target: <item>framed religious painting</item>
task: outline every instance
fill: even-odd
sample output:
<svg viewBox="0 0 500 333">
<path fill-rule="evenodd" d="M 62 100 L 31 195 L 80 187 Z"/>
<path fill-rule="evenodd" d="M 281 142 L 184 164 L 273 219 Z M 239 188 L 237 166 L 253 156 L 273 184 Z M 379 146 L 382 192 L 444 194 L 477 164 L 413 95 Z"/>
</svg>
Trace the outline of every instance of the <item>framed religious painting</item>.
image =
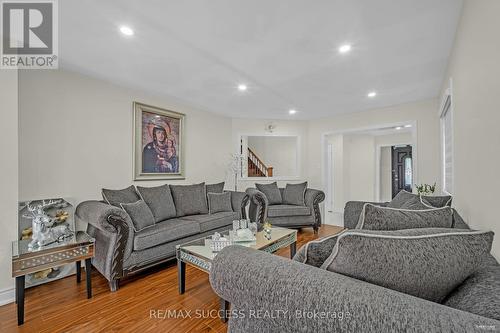
<svg viewBox="0 0 500 333">
<path fill-rule="evenodd" d="M 180 113 L 151 106 L 136 102 L 133 103 L 134 115 L 134 180 L 143 180 L 176 179 L 184 179 L 184 141 L 183 143 L 185 115 Z"/>
</svg>

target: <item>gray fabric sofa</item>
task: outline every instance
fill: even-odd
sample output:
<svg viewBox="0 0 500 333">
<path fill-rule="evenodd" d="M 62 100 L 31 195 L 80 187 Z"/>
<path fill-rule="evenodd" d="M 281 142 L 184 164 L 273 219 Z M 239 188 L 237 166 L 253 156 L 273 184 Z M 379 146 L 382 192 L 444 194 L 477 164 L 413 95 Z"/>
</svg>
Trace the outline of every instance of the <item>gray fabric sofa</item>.
<svg viewBox="0 0 500 333">
<path fill-rule="evenodd" d="M 405 294 L 281 257 L 238 246 L 224 248 L 216 257 L 211 267 L 210 280 L 212 287 L 219 296 L 232 304 L 229 322 L 229 333 L 255 332 L 402 332 L 475 332 L 496 331 L 500 330 L 500 321 Z"/>
<path fill-rule="evenodd" d="M 423 332 L 473 332 L 500 331 L 500 301 L 491 302 L 500 292 L 500 264 L 489 254 L 485 255 L 477 271 L 449 294 L 442 303 L 433 302 L 336 273 L 320 268 L 325 258 L 329 256 L 336 242 L 336 237 L 330 237 L 317 248 L 313 248 L 317 253 L 316 259 L 305 264 L 303 247 L 292 260 L 237 246 L 227 247 L 218 254 L 212 265 L 210 280 L 213 288 L 218 295 L 232 304 L 229 322 L 229 332 Z M 345 226 L 355 226 L 364 202 L 352 202 L 347 204 L 345 214 Z M 468 229 L 467 225 L 455 210 L 454 215 L 455 228 Z M 483 313 L 494 314 L 488 316 Z"/>
<path fill-rule="evenodd" d="M 353 201 L 348 201 L 344 209 L 344 226 L 349 229 L 353 229 L 357 226 L 359 219 L 361 213 L 365 204 L 368 203 L 384 207 L 388 206 L 388 202 L 375 202 Z M 453 209 L 453 227 L 460 229 L 468 229 L 469 227 L 455 209 Z"/>
<path fill-rule="evenodd" d="M 86 201 L 79 204 L 75 212 L 76 219 L 87 224 L 87 232 L 96 239 L 95 250 L 95 256 L 92 261 L 93 266 L 108 280 L 112 291 L 117 291 L 119 281 L 129 275 L 158 264 L 175 258 L 177 245 L 218 232 L 230 229 L 234 219 L 246 218 L 246 208 L 250 197 L 244 192 L 238 192 L 230 191 L 232 212 L 220 212 L 212 214 L 200 214 L 171 218 L 139 231 L 135 231 L 132 221 L 128 214 L 122 209 L 102 201 Z"/>
<path fill-rule="evenodd" d="M 250 196 L 249 217 L 253 221 L 255 221 L 261 225 L 268 220 L 273 225 L 292 228 L 312 227 L 316 234 L 322 224 L 321 213 L 319 205 L 325 198 L 324 192 L 315 189 L 307 188 L 304 194 L 304 206 L 281 204 L 270 205 L 264 193 L 254 188 L 249 188 L 245 191 Z M 278 188 L 283 196 L 284 188 Z"/>
</svg>

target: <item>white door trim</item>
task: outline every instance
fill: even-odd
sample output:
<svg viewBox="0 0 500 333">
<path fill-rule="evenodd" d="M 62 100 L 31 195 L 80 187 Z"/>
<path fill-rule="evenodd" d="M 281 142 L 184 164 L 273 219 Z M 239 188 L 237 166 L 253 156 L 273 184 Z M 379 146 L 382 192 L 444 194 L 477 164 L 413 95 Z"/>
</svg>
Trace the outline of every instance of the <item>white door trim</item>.
<svg viewBox="0 0 500 333">
<path fill-rule="evenodd" d="M 402 121 L 391 123 L 380 124 L 363 127 L 353 128 L 323 132 L 321 135 L 321 145 L 322 189 L 325 191 L 326 197 L 333 196 L 333 193 L 327 193 L 329 190 L 327 183 L 329 177 L 328 172 L 332 172 L 334 165 L 331 171 L 328 168 L 328 146 L 327 137 L 331 135 L 342 134 L 346 134 L 364 131 L 374 130 L 382 128 L 395 127 L 411 124 L 412 126 L 412 142 L 410 143 L 412 147 L 413 165 L 413 182 L 419 184 L 418 163 L 418 125 L 416 120 L 411 120 L 409 121 Z M 375 183 L 378 177 L 378 187 L 376 183 L 374 196 L 378 201 L 380 197 L 380 184 L 379 173 L 380 165 L 378 162 L 378 169 L 376 165 Z M 377 148 L 375 154 L 379 155 Z M 375 158 L 377 163 L 379 156 Z M 334 192 L 333 187 L 329 191 Z"/>
</svg>

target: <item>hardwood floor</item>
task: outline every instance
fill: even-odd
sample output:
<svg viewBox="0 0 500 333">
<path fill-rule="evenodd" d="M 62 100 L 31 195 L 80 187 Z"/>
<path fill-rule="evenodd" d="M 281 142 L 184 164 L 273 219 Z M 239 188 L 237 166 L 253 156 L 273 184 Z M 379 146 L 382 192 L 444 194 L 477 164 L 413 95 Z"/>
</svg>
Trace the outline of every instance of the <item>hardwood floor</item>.
<svg viewBox="0 0 500 333">
<path fill-rule="evenodd" d="M 75 275 L 60 280 L 26 290 L 25 311 L 25 325 L 17 327 L 16 307 L 14 303 L 0 307 L 0 332 L 112 332 L 226 332 L 227 326 L 219 318 L 156 319 L 150 317 L 150 311 L 164 310 L 202 310 L 207 311 L 219 309 L 219 299 L 210 286 L 207 274 L 187 265 L 186 270 L 186 292 L 182 295 L 178 294 L 176 262 L 172 261 L 129 279 L 121 284 L 120 289 L 114 293 L 110 293 L 107 282 L 95 269 L 92 273 L 93 299 L 87 299 L 85 283 L 77 284 Z M 339 232 L 343 228 L 324 224 L 318 235 L 314 235 L 311 228 L 303 229 L 298 233 L 297 249 L 310 240 Z M 277 252 L 278 255 L 289 257 L 289 248 Z"/>
</svg>

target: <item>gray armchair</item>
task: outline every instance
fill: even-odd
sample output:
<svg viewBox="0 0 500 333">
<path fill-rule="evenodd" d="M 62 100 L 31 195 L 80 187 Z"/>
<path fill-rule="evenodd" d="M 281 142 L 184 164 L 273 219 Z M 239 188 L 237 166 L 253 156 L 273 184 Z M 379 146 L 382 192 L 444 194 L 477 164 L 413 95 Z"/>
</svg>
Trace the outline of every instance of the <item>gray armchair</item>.
<svg viewBox="0 0 500 333">
<path fill-rule="evenodd" d="M 245 191 L 250 196 L 249 217 L 252 221 L 255 221 L 261 225 L 268 220 L 272 225 L 295 228 L 306 227 L 313 227 L 316 234 L 322 223 L 319 205 L 326 197 L 323 191 L 308 188 L 305 192 L 305 206 L 286 205 L 282 204 L 276 205 L 270 205 L 264 193 L 254 188 L 250 188 Z M 281 193 L 283 194 L 284 189 L 280 188 Z"/>
</svg>

